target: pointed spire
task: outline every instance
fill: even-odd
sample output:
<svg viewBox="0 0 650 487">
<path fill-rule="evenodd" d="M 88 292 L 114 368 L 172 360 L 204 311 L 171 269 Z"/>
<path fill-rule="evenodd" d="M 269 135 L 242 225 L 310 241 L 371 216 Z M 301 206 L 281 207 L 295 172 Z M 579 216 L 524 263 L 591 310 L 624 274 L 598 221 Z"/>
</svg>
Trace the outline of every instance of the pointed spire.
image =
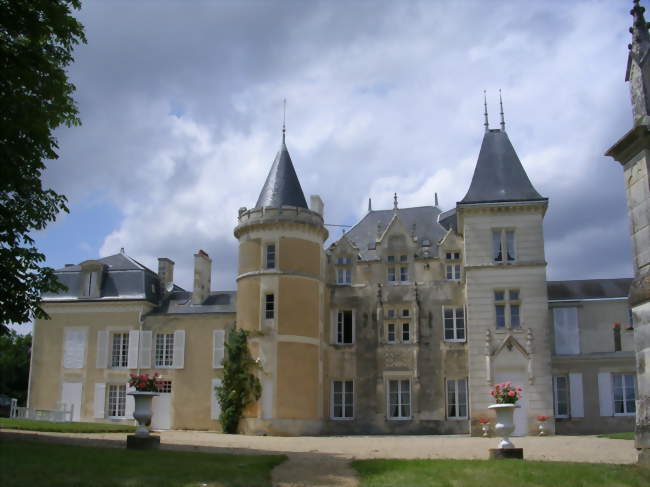
<svg viewBox="0 0 650 487">
<path fill-rule="evenodd" d="M 484 120 L 485 131 L 486 133 L 489 129 L 488 114 L 487 108 L 486 91 L 486 90 L 483 91 L 484 95 L 484 114 L 485 122 Z"/>
<path fill-rule="evenodd" d="M 372 210 L 372 205 L 371 198 L 369 198 L 368 201 L 368 212 L 371 212 Z"/>
<path fill-rule="evenodd" d="M 438 197 L 438 193 L 436 192 L 435 191 L 434 196 L 435 206 L 438 207 L 439 205 Z"/>
<path fill-rule="evenodd" d="M 398 208 L 398 199 L 396 191 L 394 194 L 394 210 L 397 210 Z"/>
<path fill-rule="evenodd" d="M 499 89 L 499 97 L 500 107 L 501 127 L 501 131 L 504 132 L 505 132 L 505 124 L 503 108 L 502 97 L 501 93 L 501 89 Z"/>
</svg>

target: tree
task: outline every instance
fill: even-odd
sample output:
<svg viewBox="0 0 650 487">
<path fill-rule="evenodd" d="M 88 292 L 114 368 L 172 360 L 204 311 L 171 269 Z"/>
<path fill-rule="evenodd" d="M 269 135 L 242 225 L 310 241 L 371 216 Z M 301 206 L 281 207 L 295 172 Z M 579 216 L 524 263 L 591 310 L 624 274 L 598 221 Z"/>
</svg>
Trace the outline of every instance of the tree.
<svg viewBox="0 0 650 487">
<path fill-rule="evenodd" d="M 11 330 L 0 337 L 0 394 L 6 394 L 13 398 L 17 398 L 19 404 L 25 404 L 26 400 L 29 376 L 30 358 L 32 338 L 31 334 L 22 336 Z"/>
<path fill-rule="evenodd" d="M 42 186 L 41 177 L 46 160 L 57 159 L 58 143 L 52 132 L 60 125 L 75 126 L 80 124 L 77 108 L 72 97 L 75 87 L 68 79 L 65 69 L 73 60 L 72 51 L 75 45 L 86 42 L 83 27 L 71 14 L 71 9 L 80 9 L 80 0 L 0 0 L 0 334 L 8 332 L 7 323 L 24 323 L 32 318 L 48 318 L 40 304 L 40 295 L 44 292 L 55 292 L 65 289 L 56 279 L 53 269 L 43 266 L 46 257 L 35 247 L 30 232 L 42 229 L 62 211 L 68 212 L 66 197 Z"/>
<path fill-rule="evenodd" d="M 247 341 L 248 334 L 245 330 L 233 329 L 228 333 L 228 341 L 225 345 L 226 349 L 226 357 L 223 363 L 223 380 L 222 385 L 216 387 L 217 398 L 221 407 L 221 411 L 219 419 L 224 432 L 231 434 L 237 433 L 238 426 L 244 410 L 249 405 L 261 398 L 261 385 L 259 379 L 252 371 L 260 366 L 252 359 L 248 348 Z"/>
</svg>

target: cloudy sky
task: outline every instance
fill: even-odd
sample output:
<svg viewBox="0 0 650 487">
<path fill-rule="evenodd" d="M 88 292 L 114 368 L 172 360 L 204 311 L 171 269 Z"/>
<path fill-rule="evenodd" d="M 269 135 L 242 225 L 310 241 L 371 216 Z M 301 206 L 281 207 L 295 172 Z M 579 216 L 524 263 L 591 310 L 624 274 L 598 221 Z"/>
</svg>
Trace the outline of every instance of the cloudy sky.
<svg viewBox="0 0 650 487">
<path fill-rule="evenodd" d="M 77 48 L 71 72 L 83 126 L 59 130 L 60 160 L 49 162 L 45 183 L 69 197 L 71 211 L 35 237 L 53 267 L 117 253 L 124 246 L 127 254 L 156 270 L 158 256 L 176 261 L 176 283 L 191 289 L 192 253 L 203 248 L 213 257 L 213 288 L 235 289 L 236 243 L 232 233 L 239 206 L 253 207 L 281 140 L 282 98 L 287 98 L 287 143 L 306 196 L 319 193 L 325 202 L 326 223 L 355 224 L 365 213 L 369 196 L 375 209 L 392 208 L 392 192 L 398 192 L 400 207 L 431 205 L 437 191 L 442 209 L 452 208 L 468 189 L 483 134 L 483 89 L 487 90 L 491 125 L 498 127 L 498 88 L 503 91 L 507 131 L 536 189 L 550 200 L 545 226 L 549 280 L 631 276 L 631 256 L 622 169 L 602 153 L 632 126 L 628 89 L 624 80 L 632 1 L 322 1 L 179 1 L 87 1 L 77 15 L 86 28 L 88 44 Z"/>
</svg>

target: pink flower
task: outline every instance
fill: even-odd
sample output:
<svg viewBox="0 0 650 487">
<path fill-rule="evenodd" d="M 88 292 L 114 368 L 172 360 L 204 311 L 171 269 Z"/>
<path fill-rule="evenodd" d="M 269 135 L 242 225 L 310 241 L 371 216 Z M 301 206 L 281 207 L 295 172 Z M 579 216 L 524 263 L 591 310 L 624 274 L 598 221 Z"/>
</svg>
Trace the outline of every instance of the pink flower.
<svg viewBox="0 0 650 487">
<path fill-rule="evenodd" d="M 522 389 L 521 387 L 517 387 L 516 389 L 519 393 L 520 391 L 521 393 Z"/>
<path fill-rule="evenodd" d="M 513 391 L 511 391 L 506 394 L 509 394 L 507 395 L 511 397 L 515 396 L 515 392 Z"/>
</svg>

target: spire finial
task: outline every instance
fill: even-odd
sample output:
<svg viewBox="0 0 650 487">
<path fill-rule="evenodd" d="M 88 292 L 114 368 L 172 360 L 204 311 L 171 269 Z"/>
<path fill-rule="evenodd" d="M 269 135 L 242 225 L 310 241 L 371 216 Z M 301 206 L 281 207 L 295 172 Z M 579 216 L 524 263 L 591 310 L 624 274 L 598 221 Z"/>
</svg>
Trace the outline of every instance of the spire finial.
<svg viewBox="0 0 650 487">
<path fill-rule="evenodd" d="M 368 212 L 371 212 L 372 210 L 372 205 L 371 198 L 369 198 L 368 201 Z"/>
<path fill-rule="evenodd" d="M 394 194 L 394 210 L 397 210 L 398 208 L 398 199 L 396 191 Z"/>
<path fill-rule="evenodd" d="M 283 115 L 282 134 L 282 142 L 285 143 L 286 123 L 285 125 L 286 119 L 286 98 L 284 98 L 283 101 Z"/>
<path fill-rule="evenodd" d="M 439 205 L 438 197 L 438 193 L 436 191 L 434 194 L 435 206 L 438 207 Z"/>
<path fill-rule="evenodd" d="M 484 95 L 484 112 L 485 121 L 484 123 L 486 133 L 489 129 L 488 118 L 487 104 L 486 95 L 486 90 L 483 91 Z"/>
<path fill-rule="evenodd" d="M 501 93 L 501 89 L 499 89 L 499 97 L 500 107 L 501 127 L 501 131 L 504 132 L 505 132 L 505 124 L 503 108 L 502 97 Z"/>
</svg>

